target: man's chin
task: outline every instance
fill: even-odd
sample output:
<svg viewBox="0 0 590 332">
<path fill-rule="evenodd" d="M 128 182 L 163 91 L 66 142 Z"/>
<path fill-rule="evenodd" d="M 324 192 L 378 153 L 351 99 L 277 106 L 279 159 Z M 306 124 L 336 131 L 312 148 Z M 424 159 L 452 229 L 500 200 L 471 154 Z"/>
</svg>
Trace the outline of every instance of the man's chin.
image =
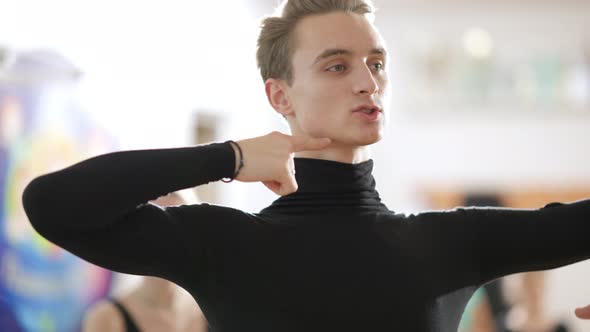
<svg viewBox="0 0 590 332">
<path fill-rule="evenodd" d="M 369 146 L 378 142 L 382 140 L 382 135 L 376 135 L 374 136 L 366 137 L 350 139 L 340 141 L 342 142 L 346 145 L 352 146 L 356 146 L 360 147 Z"/>
<path fill-rule="evenodd" d="M 374 133 L 373 135 L 369 135 L 361 138 L 359 141 L 358 145 L 361 146 L 366 146 L 374 144 L 382 140 L 383 136 L 381 132 L 377 132 L 379 133 Z"/>
</svg>

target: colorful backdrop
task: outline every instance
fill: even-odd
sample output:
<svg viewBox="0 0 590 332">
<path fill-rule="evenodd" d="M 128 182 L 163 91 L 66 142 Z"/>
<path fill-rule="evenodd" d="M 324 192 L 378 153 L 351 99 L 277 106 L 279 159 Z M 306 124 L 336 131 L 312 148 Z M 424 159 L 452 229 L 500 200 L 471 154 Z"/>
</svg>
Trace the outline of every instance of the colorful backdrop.
<svg viewBox="0 0 590 332">
<path fill-rule="evenodd" d="M 91 155 L 112 149 L 115 142 L 87 116 L 75 98 L 79 74 L 67 60 L 59 55 L 48 51 L 32 51 L 20 54 L 0 78 L 0 324 L 2 331 L 24 331 L 61 332 L 78 331 L 84 310 L 91 304 L 108 293 L 111 282 L 111 273 L 88 263 L 51 244 L 35 232 L 28 221 L 21 204 L 22 191 L 28 182 L 37 175 L 52 171 L 85 158 Z"/>
</svg>

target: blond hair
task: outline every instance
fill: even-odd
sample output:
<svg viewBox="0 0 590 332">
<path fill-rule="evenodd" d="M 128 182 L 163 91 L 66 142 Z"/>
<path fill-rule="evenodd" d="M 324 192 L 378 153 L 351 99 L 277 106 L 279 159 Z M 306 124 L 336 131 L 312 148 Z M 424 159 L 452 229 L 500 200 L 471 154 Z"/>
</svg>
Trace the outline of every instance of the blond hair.
<svg viewBox="0 0 590 332">
<path fill-rule="evenodd" d="M 313 15 L 325 14 L 333 12 L 338 12 L 353 13 L 361 15 L 372 15 L 375 9 L 370 0 L 285 0 L 278 8 L 279 15 L 272 16 L 265 18 L 262 22 L 261 29 L 257 44 L 257 64 L 261 74 L 263 81 L 272 78 L 284 80 L 291 86 L 293 80 L 292 59 L 295 47 L 293 37 L 293 33 L 298 22 L 305 17 Z"/>
</svg>

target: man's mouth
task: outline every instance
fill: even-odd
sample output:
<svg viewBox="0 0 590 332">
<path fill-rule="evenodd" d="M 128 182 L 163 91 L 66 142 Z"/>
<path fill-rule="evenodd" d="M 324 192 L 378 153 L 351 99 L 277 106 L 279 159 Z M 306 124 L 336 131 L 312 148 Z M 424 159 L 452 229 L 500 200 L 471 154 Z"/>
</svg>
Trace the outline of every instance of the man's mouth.
<svg viewBox="0 0 590 332">
<path fill-rule="evenodd" d="M 374 105 L 367 104 L 365 105 L 361 105 L 357 107 L 352 111 L 355 112 L 361 112 L 367 114 L 372 114 L 376 112 L 381 112 L 381 110 L 378 106 Z"/>
<path fill-rule="evenodd" d="M 371 114 L 377 111 L 375 108 L 371 108 L 373 109 L 361 109 L 360 112 L 367 114 Z"/>
</svg>

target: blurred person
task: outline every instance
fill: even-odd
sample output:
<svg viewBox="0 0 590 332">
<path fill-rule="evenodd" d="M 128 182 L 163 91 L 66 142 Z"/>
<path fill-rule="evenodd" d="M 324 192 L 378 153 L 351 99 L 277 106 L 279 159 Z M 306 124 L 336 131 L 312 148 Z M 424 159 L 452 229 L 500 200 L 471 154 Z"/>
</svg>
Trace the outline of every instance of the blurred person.
<svg viewBox="0 0 590 332">
<path fill-rule="evenodd" d="M 30 221 L 37 231 L 56 244 L 93 263 L 120 272 L 154 276 L 170 280 L 186 289 L 198 302 L 213 331 L 287 332 L 292 331 L 456 331 L 465 305 L 479 285 L 515 272 L 555 268 L 590 258 L 590 199 L 568 203 L 552 203 L 538 209 L 462 208 L 407 215 L 391 211 L 381 202 L 372 173 L 371 145 L 382 139 L 388 97 L 388 54 L 384 42 L 372 22 L 373 5 L 363 0 L 286 0 L 281 14 L 264 19 L 258 42 L 257 58 L 269 103 L 289 123 L 290 135 L 276 132 L 247 139 L 187 147 L 116 152 L 97 156 L 33 180 L 24 191 L 23 203 Z M 170 192 L 218 181 L 261 182 L 281 197 L 256 214 L 208 203 L 161 208 L 147 202 Z"/>
<path fill-rule="evenodd" d="M 519 275 L 521 280 L 520 286 L 517 290 L 516 298 L 507 316 L 507 324 L 513 331 L 520 332 L 567 332 L 568 329 L 565 323 L 550 317 L 547 311 L 546 301 L 546 273 L 543 271 L 530 272 Z"/>
<path fill-rule="evenodd" d="M 490 306 L 483 288 L 479 288 L 473 295 L 466 306 L 460 321 L 458 332 L 504 332 L 504 331 L 497 329 L 494 320 Z"/>
<path fill-rule="evenodd" d="M 100 301 L 88 310 L 84 319 L 82 332 L 112 332 L 153 331 L 181 332 L 185 331 L 198 332 L 208 332 L 207 322 L 200 309 L 185 291 L 171 282 L 164 279 L 153 277 L 143 277 L 138 287 L 123 295 Z M 187 190 L 175 192 L 152 201 L 153 204 L 164 207 L 169 206 L 177 206 L 196 201 L 194 194 Z"/>
</svg>

